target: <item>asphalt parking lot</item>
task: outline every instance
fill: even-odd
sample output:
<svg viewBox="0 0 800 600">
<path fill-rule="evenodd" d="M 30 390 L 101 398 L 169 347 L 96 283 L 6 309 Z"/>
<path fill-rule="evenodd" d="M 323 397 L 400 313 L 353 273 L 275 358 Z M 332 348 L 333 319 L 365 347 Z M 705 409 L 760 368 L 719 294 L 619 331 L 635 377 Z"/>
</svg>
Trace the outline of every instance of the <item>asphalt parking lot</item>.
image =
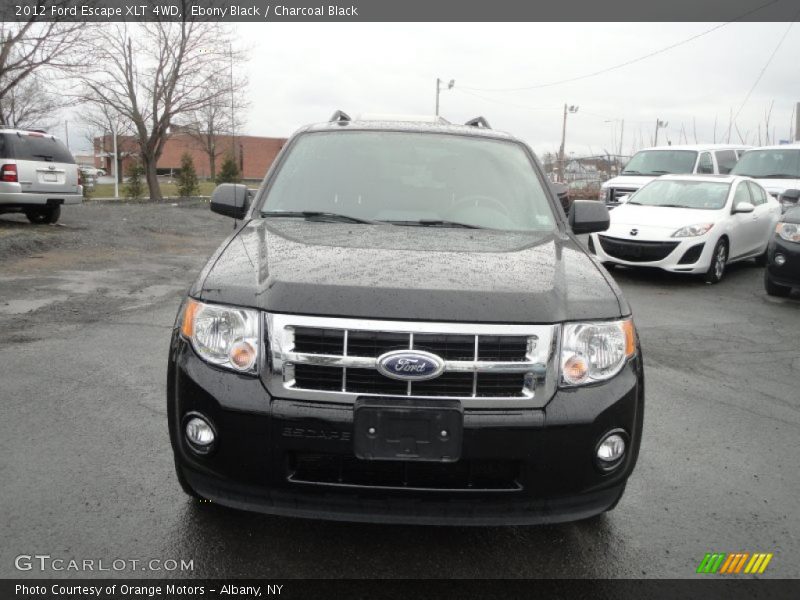
<svg viewBox="0 0 800 600">
<path fill-rule="evenodd" d="M 764 577 L 800 577 L 800 512 L 796 509 L 800 490 L 800 391 L 800 296 L 774 300 L 763 292 L 762 270 L 750 264 L 734 265 L 719 286 L 659 273 L 615 269 L 614 275 L 632 306 L 645 353 L 647 388 L 644 437 L 638 466 L 617 509 L 597 521 L 528 528 L 433 528 L 314 522 L 250 514 L 189 500 L 175 481 L 167 431 L 164 388 L 169 334 L 180 299 L 207 257 L 230 230 L 232 223 L 197 204 L 112 206 L 97 202 L 65 209 L 58 226 L 33 226 L 17 215 L 0 216 L 0 498 L 1 577 L 65 576 L 77 573 L 16 571 L 13 560 L 22 553 L 81 559 L 194 559 L 193 572 L 122 570 L 116 575 L 134 577 L 691 577 L 706 552 L 771 552 L 775 555 Z M 105 576 L 109 573 L 85 572 L 81 576 Z"/>
</svg>

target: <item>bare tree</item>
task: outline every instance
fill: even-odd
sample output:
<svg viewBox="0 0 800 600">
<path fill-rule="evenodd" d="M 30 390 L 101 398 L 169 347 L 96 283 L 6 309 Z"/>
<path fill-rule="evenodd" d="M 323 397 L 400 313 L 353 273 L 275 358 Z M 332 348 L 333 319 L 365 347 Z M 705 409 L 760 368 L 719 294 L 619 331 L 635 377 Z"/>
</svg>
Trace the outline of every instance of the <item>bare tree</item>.
<svg viewBox="0 0 800 600">
<path fill-rule="evenodd" d="M 230 134 L 242 130 L 244 123 L 244 113 L 249 104 L 243 91 L 247 86 L 247 79 L 241 76 L 235 79 L 231 77 L 215 78 L 212 84 L 213 89 L 223 92 L 208 103 L 186 116 L 183 126 L 184 131 L 191 137 L 208 157 L 209 174 L 211 179 L 215 179 L 217 159 L 224 153 L 233 151 L 232 146 L 221 144 L 220 135 Z"/>
<path fill-rule="evenodd" d="M 57 124 L 56 114 L 64 105 L 63 99 L 49 91 L 39 75 L 33 74 L 10 89 L 0 101 L 0 122 L 6 126 L 23 129 L 35 128 L 48 130 L 54 128 Z"/>
<path fill-rule="evenodd" d="M 87 49 L 90 44 L 91 32 L 95 30 L 91 25 L 83 23 L 40 22 L 33 18 L 23 22 L 0 22 L 0 103 L 4 108 L 0 113 L 0 125 L 9 124 L 5 119 L 10 112 L 9 106 L 16 105 L 18 114 L 23 104 L 29 109 L 35 104 L 37 99 L 25 93 L 38 86 L 40 90 L 45 89 L 43 76 L 53 77 L 57 74 L 70 71 L 84 64 L 88 57 Z M 52 96 L 49 101 L 54 102 L 58 97 Z M 37 82 L 30 81 L 35 77 L 39 78 Z M 39 3 L 48 6 L 55 3 Z"/>
<path fill-rule="evenodd" d="M 157 175 L 157 165 L 172 124 L 216 101 L 224 94 L 225 89 L 215 89 L 212 83 L 222 77 L 228 63 L 228 35 L 219 23 L 179 22 L 152 22 L 133 25 L 118 23 L 106 26 L 101 32 L 101 40 L 97 45 L 99 56 L 97 68 L 83 76 L 84 99 L 96 105 L 107 105 L 132 124 L 151 199 L 162 200 Z M 188 7 L 184 6 L 184 14 L 188 14 Z"/>
</svg>

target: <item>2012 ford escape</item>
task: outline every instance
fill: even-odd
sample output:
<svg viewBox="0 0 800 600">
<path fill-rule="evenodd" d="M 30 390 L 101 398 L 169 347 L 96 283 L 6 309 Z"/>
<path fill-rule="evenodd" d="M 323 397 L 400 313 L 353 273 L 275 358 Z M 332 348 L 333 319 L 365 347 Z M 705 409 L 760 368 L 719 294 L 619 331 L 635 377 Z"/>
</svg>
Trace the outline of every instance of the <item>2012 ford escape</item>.
<svg viewBox="0 0 800 600">
<path fill-rule="evenodd" d="M 532 150 L 514 137 L 491 130 L 482 117 L 459 126 L 443 122 L 355 121 L 338 111 L 330 122 L 306 127 L 292 136 L 255 194 L 240 185 L 225 184 L 214 191 L 210 209 L 242 221 L 207 263 L 181 307 L 172 336 L 168 373 L 169 428 L 179 482 L 188 494 L 231 507 L 281 515 L 356 521 L 438 524 L 529 524 L 586 519 L 615 507 L 636 462 L 641 439 L 644 401 L 643 361 L 629 306 L 607 273 L 574 236 L 607 228 L 608 210 L 602 202 L 576 201 L 567 219 Z"/>
</svg>

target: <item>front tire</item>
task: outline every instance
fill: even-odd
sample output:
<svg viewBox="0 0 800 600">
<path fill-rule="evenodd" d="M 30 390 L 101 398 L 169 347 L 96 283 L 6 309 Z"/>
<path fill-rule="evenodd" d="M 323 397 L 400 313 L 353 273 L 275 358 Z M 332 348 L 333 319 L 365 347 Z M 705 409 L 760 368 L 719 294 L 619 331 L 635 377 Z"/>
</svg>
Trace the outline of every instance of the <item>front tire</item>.
<svg viewBox="0 0 800 600">
<path fill-rule="evenodd" d="M 176 458 L 175 465 L 176 475 L 179 483 L 183 491 L 189 496 L 196 499 L 202 500 L 204 498 L 194 490 L 188 482 L 185 476 L 181 467 L 178 463 Z"/>
<path fill-rule="evenodd" d="M 59 220 L 61 211 L 60 205 L 36 209 L 30 209 L 25 211 L 26 216 L 31 223 L 36 224 L 54 224 Z"/>
<path fill-rule="evenodd" d="M 778 297 L 785 297 L 789 295 L 791 291 L 791 287 L 784 286 L 774 283 L 765 270 L 764 280 L 764 284 L 767 295 Z"/>
<path fill-rule="evenodd" d="M 768 261 L 767 250 L 765 249 L 763 253 L 759 255 L 754 258 L 754 262 L 757 267 L 765 267 Z"/>
<path fill-rule="evenodd" d="M 720 239 L 714 248 L 711 263 L 708 270 L 705 275 L 705 282 L 709 284 L 717 284 L 723 277 L 726 269 L 728 256 L 728 245 L 726 239 Z"/>
</svg>

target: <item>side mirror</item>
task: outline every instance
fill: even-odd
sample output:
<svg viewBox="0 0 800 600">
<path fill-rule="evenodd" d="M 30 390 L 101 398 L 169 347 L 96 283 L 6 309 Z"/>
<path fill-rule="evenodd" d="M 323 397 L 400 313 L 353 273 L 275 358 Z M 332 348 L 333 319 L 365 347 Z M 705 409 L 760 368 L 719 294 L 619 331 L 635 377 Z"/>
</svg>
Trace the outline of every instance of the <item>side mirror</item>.
<svg viewBox="0 0 800 600">
<path fill-rule="evenodd" d="M 735 207 L 733 213 L 752 213 L 755 207 L 752 203 L 748 202 L 739 202 Z"/>
<path fill-rule="evenodd" d="M 800 201 L 800 190 L 796 189 L 788 189 L 781 194 L 780 197 L 781 200 L 786 200 L 797 203 Z"/>
<path fill-rule="evenodd" d="M 249 209 L 252 197 L 252 191 L 248 189 L 246 185 L 238 184 L 225 183 L 217 186 L 214 190 L 211 197 L 210 206 L 211 211 L 222 215 L 231 217 L 235 219 L 243 219 Z"/>
<path fill-rule="evenodd" d="M 569 224 L 574 234 L 582 234 L 599 232 L 608 229 L 610 222 L 609 210 L 603 202 L 587 200 L 575 200 L 572 204 L 571 210 L 569 216 Z"/>
</svg>

